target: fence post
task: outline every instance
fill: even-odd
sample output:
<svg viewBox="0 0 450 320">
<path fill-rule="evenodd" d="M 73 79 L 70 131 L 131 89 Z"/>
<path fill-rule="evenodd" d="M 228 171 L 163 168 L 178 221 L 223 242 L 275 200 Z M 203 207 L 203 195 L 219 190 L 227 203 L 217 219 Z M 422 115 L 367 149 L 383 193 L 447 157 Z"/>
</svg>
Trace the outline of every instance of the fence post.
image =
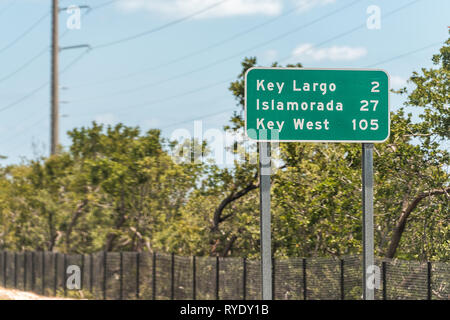
<svg viewBox="0 0 450 320">
<path fill-rule="evenodd" d="M 345 300 L 344 281 L 344 259 L 340 259 L 340 278 L 341 300 Z"/>
<path fill-rule="evenodd" d="M 58 295 L 57 294 L 58 280 L 58 267 L 59 253 L 55 253 L 54 256 L 54 290 L 54 296 Z"/>
<path fill-rule="evenodd" d="M 33 250 L 31 253 L 31 291 L 34 292 L 35 288 L 35 253 Z"/>
<path fill-rule="evenodd" d="M 3 287 L 6 288 L 7 280 L 7 252 L 5 251 L 3 251 Z"/>
<path fill-rule="evenodd" d="M 0 281 L 1 281 L 0 283 L 3 284 L 3 251 L 0 251 L 0 276 L 1 274 Z"/>
<path fill-rule="evenodd" d="M 42 251 L 41 254 L 41 259 L 42 259 L 41 263 L 42 271 L 41 269 L 42 274 L 42 278 L 41 289 L 42 295 L 45 295 L 45 271 L 46 273 L 45 266 L 45 251 Z"/>
<path fill-rule="evenodd" d="M 383 300 L 387 300 L 387 276 L 386 278 L 387 272 L 387 266 L 386 261 L 383 261 L 382 264 L 382 269 L 383 287 Z"/>
<path fill-rule="evenodd" d="M 427 299 L 430 300 L 432 299 L 432 266 L 431 262 L 428 261 L 427 264 Z"/>
<path fill-rule="evenodd" d="M 216 300 L 219 300 L 219 277 L 220 269 L 219 260 L 219 256 L 216 256 Z"/>
<path fill-rule="evenodd" d="M 67 294 L 67 254 L 64 253 L 63 258 L 63 281 L 64 295 L 66 298 Z"/>
<path fill-rule="evenodd" d="M 17 252 L 14 252 L 14 288 L 17 289 L 17 269 L 18 265 L 17 260 L 18 259 Z"/>
<path fill-rule="evenodd" d="M 106 300 L 107 275 L 107 252 L 106 249 L 103 253 L 103 289 L 102 287 L 103 295 L 103 300 Z"/>
<path fill-rule="evenodd" d="M 276 263 L 275 258 L 272 257 L 272 300 L 275 300 L 276 296 L 275 294 L 276 290 L 275 279 L 275 273 Z"/>
<path fill-rule="evenodd" d="M 137 252 L 136 255 L 136 299 L 139 299 L 140 295 L 140 252 Z"/>
<path fill-rule="evenodd" d="M 85 269 L 85 255 L 83 254 L 81 254 L 81 263 L 80 286 L 80 290 L 82 290 L 84 289 Z"/>
<path fill-rule="evenodd" d="M 307 266 L 307 262 L 305 258 L 303 258 L 303 294 L 304 300 L 307 300 L 307 275 L 306 270 Z"/>
<path fill-rule="evenodd" d="M 174 280 L 175 274 L 175 255 L 173 252 L 171 255 L 171 300 L 174 300 L 175 294 L 175 278 Z"/>
<path fill-rule="evenodd" d="M 123 300 L 123 252 L 120 252 L 120 256 L 119 277 L 120 275 L 119 282 L 119 300 Z"/>
<path fill-rule="evenodd" d="M 247 260 L 244 256 L 243 261 L 243 300 L 246 300 L 246 295 L 247 287 L 246 289 L 247 275 Z"/>
<path fill-rule="evenodd" d="M 94 258 L 92 252 L 90 255 L 90 274 L 89 278 L 90 292 L 92 295 L 93 291 L 93 281 L 94 265 Z"/>
<path fill-rule="evenodd" d="M 28 261 L 27 256 L 27 251 L 25 251 L 24 254 L 24 268 L 23 281 L 23 285 L 24 291 L 26 291 L 27 277 L 27 259 Z"/>
<path fill-rule="evenodd" d="M 156 300 L 156 257 L 156 252 L 153 252 L 153 256 L 152 271 L 152 296 L 153 300 Z"/>
<path fill-rule="evenodd" d="M 196 300 L 196 257 L 194 256 L 192 257 L 193 269 L 193 283 L 192 281 L 193 288 L 192 292 L 193 296 L 193 300 Z"/>
</svg>

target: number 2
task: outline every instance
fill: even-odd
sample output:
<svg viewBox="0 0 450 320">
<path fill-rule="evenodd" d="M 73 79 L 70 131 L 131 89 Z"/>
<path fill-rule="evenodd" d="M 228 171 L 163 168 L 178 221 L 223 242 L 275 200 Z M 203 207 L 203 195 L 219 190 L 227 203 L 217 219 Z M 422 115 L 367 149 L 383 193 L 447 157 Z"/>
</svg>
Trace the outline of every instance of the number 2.
<svg viewBox="0 0 450 320">
<path fill-rule="evenodd" d="M 375 92 L 376 93 L 380 92 L 378 88 L 379 86 L 379 82 L 374 81 L 370 83 L 373 85 L 373 86 L 371 90 L 371 92 Z"/>
</svg>

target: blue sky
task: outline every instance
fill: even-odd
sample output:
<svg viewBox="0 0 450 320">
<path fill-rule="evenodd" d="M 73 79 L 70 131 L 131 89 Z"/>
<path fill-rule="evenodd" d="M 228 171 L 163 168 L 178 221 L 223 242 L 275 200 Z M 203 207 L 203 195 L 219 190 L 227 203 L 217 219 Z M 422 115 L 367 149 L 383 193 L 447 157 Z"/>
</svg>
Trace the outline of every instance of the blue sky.
<svg viewBox="0 0 450 320">
<path fill-rule="evenodd" d="M 301 62 L 305 67 L 338 68 L 378 68 L 386 70 L 390 74 L 392 87 L 399 89 L 414 70 L 431 66 L 431 57 L 448 37 L 450 1 L 446 0 L 297 0 L 229 0 L 188 19 L 182 19 L 215 4 L 221 0 L 119 0 L 108 4 L 108 0 L 60 0 L 60 7 L 89 4 L 94 9 L 82 17 L 80 30 L 67 30 L 66 23 L 70 15 L 64 11 L 60 13 L 60 47 L 88 44 L 94 48 L 85 54 L 84 49 L 64 50 L 60 53 L 61 70 L 71 65 L 60 77 L 61 141 L 64 146 L 70 144 L 65 132 L 75 127 L 88 126 L 93 120 L 107 124 L 122 122 L 146 130 L 150 128 L 162 128 L 164 136 L 170 136 L 173 130 L 180 128 L 193 129 L 193 119 L 203 119 L 203 128 L 222 128 L 237 107 L 234 98 L 228 90 L 229 83 L 242 71 L 240 63 L 245 56 L 256 56 L 260 66 L 268 66 L 276 60 L 283 64 Z M 49 153 L 50 75 L 50 16 L 45 16 L 50 10 L 51 0 L 0 0 L 0 154 L 9 157 L 0 164 L 17 163 L 22 157 L 31 158 Z M 376 4 L 381 10 L 381 29 L 367 29 L 366 22 L 368 17 L 367 8 Z M 113 43 L 178 20 L 183 20 L 164 29 L 120 43 Z M 395 109 L 403 104 L 403 97 L 391 95 L 391 108 Z M 33 26 L 31 32 L 19 37 Z"/>
</svg>

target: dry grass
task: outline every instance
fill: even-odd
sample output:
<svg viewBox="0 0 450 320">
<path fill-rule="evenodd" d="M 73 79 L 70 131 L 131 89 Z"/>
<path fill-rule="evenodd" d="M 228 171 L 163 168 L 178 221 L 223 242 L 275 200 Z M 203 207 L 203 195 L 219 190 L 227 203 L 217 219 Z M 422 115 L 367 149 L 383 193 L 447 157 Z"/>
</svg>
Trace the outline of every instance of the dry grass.
<svg viewBox="0 0 450 320">
<path fill-rule="evenodd" d="M 21 291 L 12 289 L 8 289 L 0 288 L 0 300 L 69 300 L 67 299 L 55 297 L 46 297 L 38 295 L 34 293 Z"/>
</svg>

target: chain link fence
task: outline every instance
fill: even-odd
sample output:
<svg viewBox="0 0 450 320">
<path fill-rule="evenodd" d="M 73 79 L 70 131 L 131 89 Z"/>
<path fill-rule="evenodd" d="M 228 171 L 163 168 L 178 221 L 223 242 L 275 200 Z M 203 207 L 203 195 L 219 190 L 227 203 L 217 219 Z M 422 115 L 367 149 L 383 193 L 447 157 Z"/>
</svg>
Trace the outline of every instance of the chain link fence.
<svg viewBox="0 0 450 320">
<path fill-rule="evenodd" d="M 261 298 L 260 267 L 259 261 L 238 258 L 188 257 L 160 253 L 114 252 L 102 252 L 86 255 L 71 255 L 48 252 L 16 252 L 0 251 L 0 286 L 33 292 L 48 296 L 72 296 L 75 292 L 79 296 L 95 299 L 150 299 L 157 300 L 190 299 L 253 300 Z M 277 300 L 356 300 L 362 298 L 362 262 L 358 256 L 349 256 L 341 259 L 325 258 L 293 258 L 273 261 L 273 298 Z M 450 264 L 441 262 L 426 262 L 376 259 L 376 264 L 379 268 L 379 288 L 374 291 L 376 300 L 422 299 L 445 300 L 450 299 Z M 78 276 L 78 284 L 75 290 L 66 284 L 75 281 Z"/>
</svg>

